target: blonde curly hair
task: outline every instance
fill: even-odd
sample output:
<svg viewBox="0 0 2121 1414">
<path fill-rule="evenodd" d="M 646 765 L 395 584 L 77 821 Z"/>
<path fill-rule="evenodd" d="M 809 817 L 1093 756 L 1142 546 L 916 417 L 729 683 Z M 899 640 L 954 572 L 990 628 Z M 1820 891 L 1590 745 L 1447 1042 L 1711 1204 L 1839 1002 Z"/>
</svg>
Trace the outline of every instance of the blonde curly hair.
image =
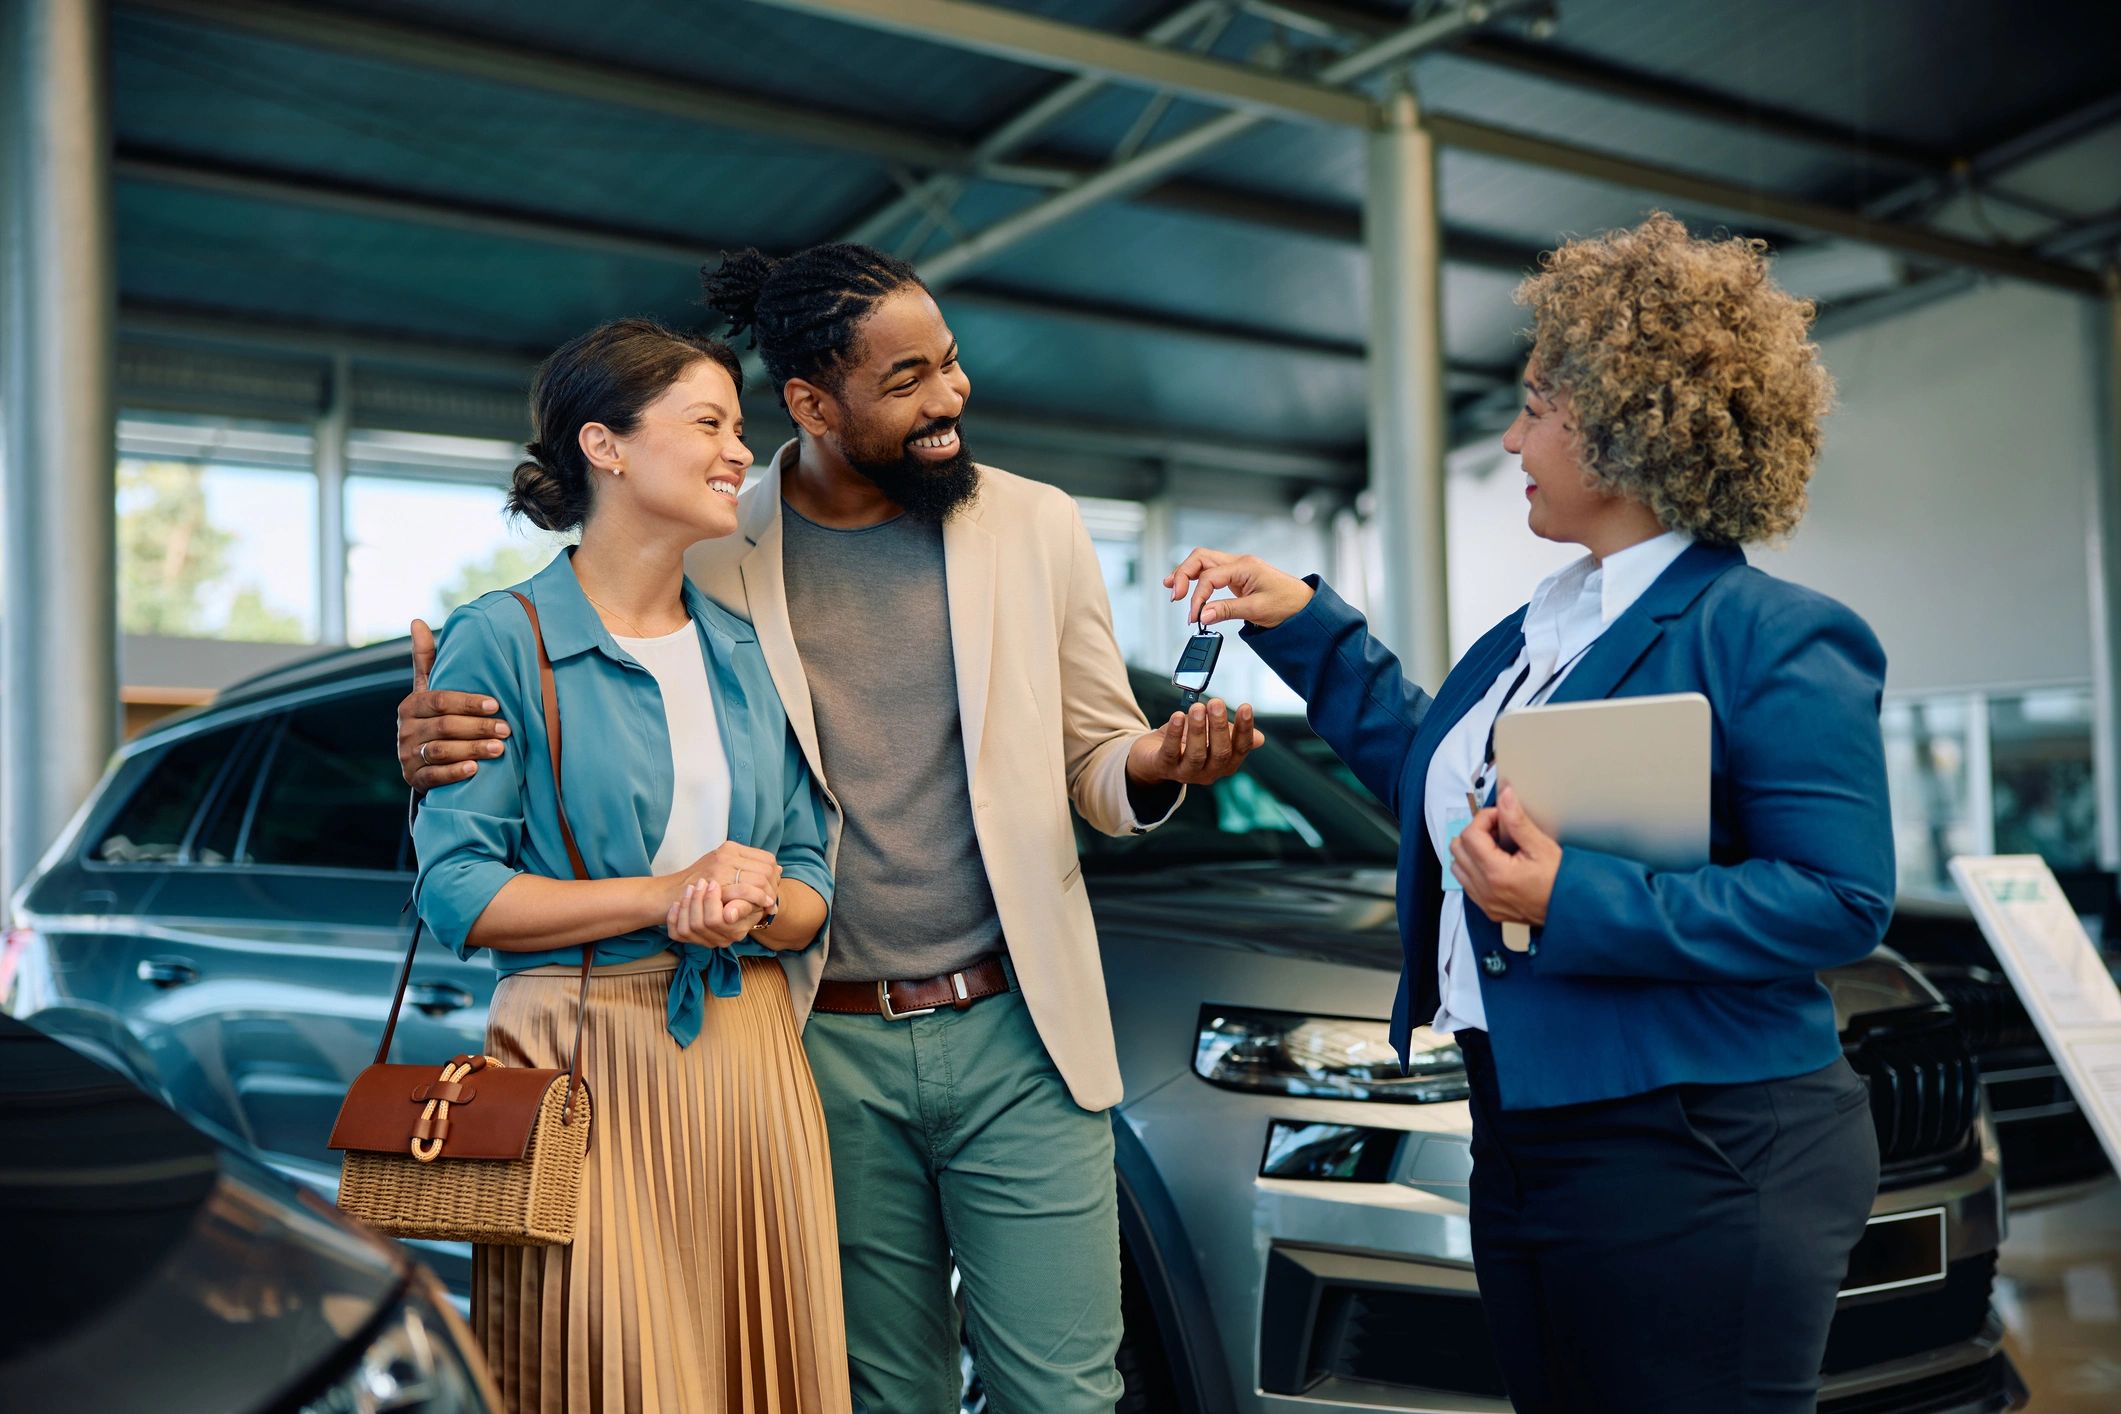
<svg viewBox="0 0 2121 1414">
<path fill-rule="evenodd" d="M 1520 283 L 1514 297 L 1533 312 L 1532 353 L 1540 381 L 1567 397 L 1582 462 L 1594 485 L 1647 505 L 1666 527 L 1724 545 L 1783 538 L 1802 517 L 1834 385 L 1808 335 L 1815 307 L 1773 284 L 1759 239 L 1696 239 L 1671 215 L 1658 211 L 1633 229 L 1568 242 L 1541 258 L 1541 272 Z"/>
</svg>

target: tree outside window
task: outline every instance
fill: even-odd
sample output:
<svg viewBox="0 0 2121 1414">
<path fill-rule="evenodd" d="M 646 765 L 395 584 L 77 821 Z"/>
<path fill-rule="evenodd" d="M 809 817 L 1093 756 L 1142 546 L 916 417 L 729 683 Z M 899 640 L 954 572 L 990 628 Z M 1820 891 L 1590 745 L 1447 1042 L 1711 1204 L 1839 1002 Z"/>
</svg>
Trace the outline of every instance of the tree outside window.
<svg viewBox="0 0 2121 1414">
<path fill-rule="evenodd" d="M 315 578 L 315 482 L 304 473 L 223 466 L 191 461 L 124 458 L 117 468 L 117 521 L 120 623 L 131 634 L 270 642 L 307 642 L 316 639 Z"/>
</svg>

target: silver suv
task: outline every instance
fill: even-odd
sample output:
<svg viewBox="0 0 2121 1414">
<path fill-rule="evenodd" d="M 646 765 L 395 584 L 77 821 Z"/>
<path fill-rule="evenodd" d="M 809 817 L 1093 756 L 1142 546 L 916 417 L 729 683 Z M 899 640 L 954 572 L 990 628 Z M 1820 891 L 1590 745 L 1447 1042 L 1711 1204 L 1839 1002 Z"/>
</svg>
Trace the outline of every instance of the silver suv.
<svg viewBox="0 0 2121 1414">
<path fill-rule="evenodd" d="M 1429 1037 L 1410 1078 L 1389 1063 L 1384 1031 L 1397 965 L 1392 829 L 1315 765 L 1269 743 L 1241 776 L 1193 794 L 1174 822 L 1146 837 L 1082 839 L 1129 1098 L 1115 1116 L 1124 1242 L 1126 1411 L 1507 1411 L 1477 1303 L 1466 1214 L 1469 1124 L 1462 1067 L 1449 1042 Z M 382 732 L 411 675 L 403 642 L 327 655 L 248 683 L 131 743 L 16 902 L 14 1011 L 75 1041 L 325 1193 L 337 1176 L 324 1139 L 346 1084 L 372 1053 L 399 948 L 411 867 L 402 788 Z M 1830 973 L 1849 1059 L 1869 1079 L 1886 1170 L 1871 1233 L 1859 1250 L 1826 1359 L 1828 1414 L 1967 1414 L 2010 1407 L 2021 1396 L 1988 1304 L 2002 1211 L 1997 1148 L 1962 1032 L 1936 992 L 1893 955 Z M 404 1056 L 442 1057 L 479 1044 L 492 969 L 423 949 L 398 1043 Z M 1151 719 L 1171 710 L 1170 689 L 1142 675 L 1135 686 Z M 461 1287 L 467 1263 L 447 1250 L 421 1254 Z M 980 1405 L 974 1351 L 967 1363 L 967 1408 Z"/>
</svg>

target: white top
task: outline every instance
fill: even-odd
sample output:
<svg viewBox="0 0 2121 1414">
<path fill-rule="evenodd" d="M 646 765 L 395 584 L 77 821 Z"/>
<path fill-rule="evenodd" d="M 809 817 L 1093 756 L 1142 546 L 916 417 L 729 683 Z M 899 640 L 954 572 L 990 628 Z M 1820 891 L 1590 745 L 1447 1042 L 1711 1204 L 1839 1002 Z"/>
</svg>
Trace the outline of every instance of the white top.
<svg viewBox="0 0 2121 1414">
<path fill-rule="evenodd" d="M 728 759 L 718 721 L 698 628 L 690 622 L 672 634 L 650 639 L 613 636 L 618 644 L 655 677 L 660 688 L 671 746 L 674 784 L 670 817 L 651 867 L 656 874 L 676 873 L 727 841 L 732 788 Z"/>
<path fill-rule="evenodd" d="M 1431 1027 L 1439 1034 L 1486 1026 L 1477 960 L 1466 925 L 1464 896 L 1451 875 L 1450 842 L 1469 820 L 1466 797 L 1484 767 L 1489 730 L 1508 698 L 1511 709 L 1547 701 L 1590 647 L 1693 542 L 1683 532 L 1669 532 L 1608 556 L 1602 564 L 1589 554 L 1543 580 L 1530 599 L 1524 623 L 1525 648 L 1497 677 L 1485 696 L 1450 729 L 1431 760 L 1425 787 L 1424 821 L 1442 865 L 1446 891 L 1440 915 L 1438 963 L 1442 1002 Z M 1530 668 L 1514 697 L 1509 689 Z"/>
</svg>

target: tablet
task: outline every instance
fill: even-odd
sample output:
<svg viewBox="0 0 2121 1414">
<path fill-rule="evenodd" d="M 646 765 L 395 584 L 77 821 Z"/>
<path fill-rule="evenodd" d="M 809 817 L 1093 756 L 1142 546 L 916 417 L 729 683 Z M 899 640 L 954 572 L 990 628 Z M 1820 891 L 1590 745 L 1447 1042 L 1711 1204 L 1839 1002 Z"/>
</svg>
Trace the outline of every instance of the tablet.
<svg viewBox="0 0 2121 1414">
<path fill-rule="evenodd" d="M 1566 847 L 1589 848 L 1639 862 L 1658 870 L 1685 870 L 1709 863 L 1711 707 L 1703 694 L 1687 693 L 1529 707 L 1504 714 L 1495 725 L 1497 778 L 1513 786 L 1531 819 Z"/>
</svg>

